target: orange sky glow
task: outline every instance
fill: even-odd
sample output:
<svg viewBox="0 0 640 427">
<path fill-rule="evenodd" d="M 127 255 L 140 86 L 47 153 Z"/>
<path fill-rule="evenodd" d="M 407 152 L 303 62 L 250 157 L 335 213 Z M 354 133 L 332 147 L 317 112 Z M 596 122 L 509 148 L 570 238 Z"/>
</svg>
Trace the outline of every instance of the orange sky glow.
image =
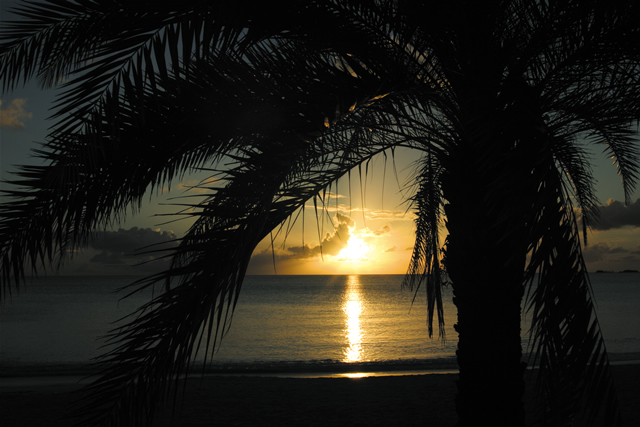
<svg viewBox="0 0 640 427">
<path fill-rule="evenodd" d="M 306 203 L 304 221 L 299 219 L 287 234 L 287 240 L 277 235 L 272 245 L 270 235 L 258 245 L 253 255 L 247 274 L 401 274 L 407 271 L 415 236 L 413 215 L 405 202 L 412 194 L 411 179 L 416 153 L 398 148 L 393 156 L 377 156 L 360 176 L 357 170 L 351 172 L 351 180 L 344 178 L 332 186 L 324 204 L 319 203 L 317 214 L 312 200 Z M 193 174 L 152 195 L 136 215 L 129 214 L 110 231 L 109 240 L 97 239 L 84 251 L 75 255 L 74 260 L 65 264 L 60 274 L 87 275 L 100 274 L 141 275 L 158 270 L 158 264 L 152 263 L 131 267 L 148 259 L 129 255 L 135 250 L 130 241 L 138 242 L 139 247 L 157 243 L 164 237 L 181 238 L 190 225 L 190 220 L 171 222 L 169 217 L 157 215 L 171 213 L 181 209 L 174 205 L 182 203 L 181 196 L 206 195 L 206 188 L 192 188 L 199 183 L 206 182 L 205 187 L 217 184 L 205 174 Z M 584 254 L 589 271 L 635 269 L 640 270 L 640 202 L 638 190 L 631 197 L 631 204 L 625 208 L 620 177 L 608 159 L 600 153 L 593 153 L 594 176 L 597 180 L 596 193 L 602 204 L 603 226 L 590 232 Z M 1 179 L 10 180 L 16 164 L 34 164 L 34 159 L 28 157 L 36 141 L 44 141 L 48 123 L 45 119 L 50 114 L 47 110 L 51 96 L 43 97 L 43 93 L 34 83 L 1 100 L 2 134 Z"/>
</svg>

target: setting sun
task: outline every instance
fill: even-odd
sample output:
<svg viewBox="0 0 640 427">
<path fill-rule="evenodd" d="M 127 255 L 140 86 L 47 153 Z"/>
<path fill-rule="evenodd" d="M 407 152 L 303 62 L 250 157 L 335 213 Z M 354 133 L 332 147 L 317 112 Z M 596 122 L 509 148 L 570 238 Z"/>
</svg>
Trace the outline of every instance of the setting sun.
<svg viewBox="0 0 640 427">
<path fill-rule="evenodd" d="M 361 261 L 367 261 L 368 259 L 367 254 L 373 250 L 374 246 L 367 243 L 360 238 L 354 237 L 352 236 L 347 243 L 347 247 L 341 250 L 341 251 L 337 256 L 338 260 L 343 261 L 348 261 L 352 262 Z"/>
<path fill-rule="evenodd" d="M 326 274 L 404 274 L 410 262 L 411 252 L 405 248 L 413 248 L 413 217 L 396 211 L 368 210 L 362 220 L 367 222 L 366 226 L 358 228 L 355 218 L 337 211 L 332 219 L 330 228 L 321 229 L 317 240 L 304 240 L 304 228 L 300 235 L 296 229 L 287 237 L 288 241 L 272 240 L 268 237 L 263 240 L 252 256 L 252 261 L 248 270 L 252 275 L 269 274 L 321 275 Z M 303 240 L 302 244 L 292 243 L 299 239 Z M 308 221 L 315 221 L 312 215 Z"/>
</svg>

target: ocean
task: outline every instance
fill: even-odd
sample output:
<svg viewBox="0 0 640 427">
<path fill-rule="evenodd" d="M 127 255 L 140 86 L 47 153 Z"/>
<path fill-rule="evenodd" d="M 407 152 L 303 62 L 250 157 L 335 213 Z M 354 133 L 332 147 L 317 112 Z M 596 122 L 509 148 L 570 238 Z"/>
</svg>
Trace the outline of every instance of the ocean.
<svg viewBox="0 0 640 427">
<path fill-rule="evenodd" d="M 230 330 L 211 362 L 213 371 L 306 371 L 343 369 L 345 365 L 378 370 L 418 369 L 455 369 L 455 354 L 457 335 L 453 328 L 457 314 L 451 300 L 451 289 L 445 288 L 445 339 L 428 338 L 424 292 L 419 292 L 414 302 L 412 292 L 401 289 L 402 275 L 347 275 L 341 276 L 247 276 Z M 123 300 L 115 290 L 133 281 L 133 277 L 41 277 L 28 282 L 24 289 L 2 304 L 0 315 L 0 376 L 30 370 L 62 372 L 84 366 L 101 353 L 102 337 L 123 317 L 151 298 L 151 292 L 138 294 Z M 598 315 L 611 361 L 640 360 L 640 273 L 600 273 L 591 275 Z M 528 320 L 524 316 L 522 341 L 524 352 L 528 345 Z M 488 352 L 495 337 L 488 329 L 486 338 Z M 202 361 L 204 354 L 202 350 L 196 359 Z"/>
</svg>

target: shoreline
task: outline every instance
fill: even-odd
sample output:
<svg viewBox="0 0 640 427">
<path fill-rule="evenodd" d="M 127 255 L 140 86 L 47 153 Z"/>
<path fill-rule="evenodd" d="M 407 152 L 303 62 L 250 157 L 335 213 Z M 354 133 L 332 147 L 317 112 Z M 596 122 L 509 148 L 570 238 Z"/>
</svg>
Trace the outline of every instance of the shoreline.
<svg viewBox="0 0 640 427">
<path fill-rule="evenodd" d="M 329 379 L 347 378 L 351 379 L 381 377 L 410 376 L 450 374 L 457 374 L 458 370 L 444 369 L 435 369 L 431 370 L 400 370 L 365 372 L 276 372 L 222 373 L 194 373 L 189 375 L 190 381 L 197 381 L 201 379 L 224 377 L 272 378 L 295 379 L 318 379 L 322 378 Z M 77 390 L 91 383 L 91 374 L 86 375 L 72 374 L 53 374 L 49 375 L 30 375 L 0 376 L 0 394 L 10 392 L 38 390 L 44 390 L 57 387 L 69 390 Z"/>
<path fill-rule="evenodd" d="M 216 362 L 208 364 L 203 368 L 201 362 L 193 364 L 190 371 L 195 375 L 199 375 L 203 372 L 207 375 L 298 375 L 311 374 L 317 375 L 369 372 L 426 371 L 439 371 L 444 370 L 457 371 L 457 363 L 454 355 L 446 358 L 393 360 L 383 361 L 346 362 L 334 360 L 290 361 L 275 362 L 269 361 L 235 362 Z M 0 378 L 45 376 L 89 376 L 99 372 L 99 368 L 87 363 L 48 364 L 41 364 L 0 366 Z M 640 352 L 637 359 L 640 360 Z"/>
<path fill-rule="evenodd" d="M 202 369 L 197 364 L 192 367 L 190 377 L 211 376 L 252 376 L 294 378 L 325 378 L 422 375 L 442 373 L 458 373 L 458 367 L 454 357 L 449 358 L 397 360 L 382 362 L 360 362 L 350 363 L 335 361 L 287 362 L 219 363 L 210 365 Z M 69 364 L 0 366 L 0 390 L 4 384 L 16 383 L 21 379 L 35 383 L 37 378 L 41 378 L 45 383 L 54 378 L 89 378 L 97 375 L 100 371 L 90 364 L 74 363 Z M 610 365 L 612 366 L 640 364 L 640 353 L 619 353 L 609 355 Z M 529 366 L 528 370 L 536 368 Z"/>
<path fill-rule="evenodd" d="M 456 423 L 454 402 L 456 374 L 451 373 L 399 371 L 395 370 L 375 376 L 345 377 L 350 373 L 339 373 L 340 377 L 330 377 L 323 371 L 320 377 L 294 377 L 287 373 L 282 376 L 251 374 L 208 374 L 201 378 L 197 376 L 187 383 L 185 394 L 178 396 L 176 413 L 172 416 L 171 405 L 162 408 L 153 424 L 154 427 L 209 426 L 213 424 L 245 426 L 260 425 L 322 426 L 387 425 L 450 427 Z M 0 402 L 3 427 L 22 426 L 67 426 L 70 422 L 64 416 L 80 383 L 39 385 L 35 383 L 15 388 L 0 386 Z M 640 409 L 637 388 L 640 378 L 640 363 L 612 365 L 624 422 L 623 426 L 640 425 Z M 533 415 L 532 383 L 529 379 L 525 400 L 529 413 Z"/>
<path fill-rule="evenodd" d="M 348 371 L 341 370 L 331 371 L 277 371 L 263 372 L 259 371 L 251 372 L 225 372 L 221 371 L 189 374 L 189 379 L 196 380 L 201 378 L 220 377 L 251 377 L 305 379 L 334 378 L 349 378 L 353 379 L 362 378 L 400 376 L 436 375 L 441 374 L 458 374 L 458 369 L 439 368 L 441 369 L 402 369 L 371 371 L 352 370 Z M 87 372 L 51 373 L 38 372 L 31 374 L 0 375 L 0 393 L 34 388 L 58 386 L 79 388 L 90 383 L 96 372 L 86 371 Z M 610 362 L 610 366 L 640 365 L 640 360 Z M 530 366 L 527 370 L 534 370 Z"/>
</svg>

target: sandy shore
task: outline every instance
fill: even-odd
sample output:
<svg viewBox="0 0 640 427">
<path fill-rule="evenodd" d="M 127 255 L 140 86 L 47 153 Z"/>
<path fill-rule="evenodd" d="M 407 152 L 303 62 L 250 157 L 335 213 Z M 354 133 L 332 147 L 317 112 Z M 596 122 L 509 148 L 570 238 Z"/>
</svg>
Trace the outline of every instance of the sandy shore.
<svg viewBox="0 0 640 427">
<path fill-rule="evenodd" d="M 249 376 L 214 376 L 190 380 L 183 402 L 172 420 L 170 409 L 161 412 L 154 426 L 158 427 L 181 426 L 281 426 L 412 426 L 449 427 L 455 425 L 456 419 L 453 403 L 456 374 L 430 374 L 426 375 L 401 375 L 358 378 L 288 378 Z M 70 423 L 62 419 L 70 401 L 70 392 L 78 387 L 74 379 L 64 382 L 52 380 L 48 384 L 41 381 L 22 381 L 13 379 L 13 383 L 0 382 L 0 416 L 3 427 L 24 426 L 66 426 Z M 613 366 L 625 426 L 640 426 L 640 364 Z"/>
</svg>

